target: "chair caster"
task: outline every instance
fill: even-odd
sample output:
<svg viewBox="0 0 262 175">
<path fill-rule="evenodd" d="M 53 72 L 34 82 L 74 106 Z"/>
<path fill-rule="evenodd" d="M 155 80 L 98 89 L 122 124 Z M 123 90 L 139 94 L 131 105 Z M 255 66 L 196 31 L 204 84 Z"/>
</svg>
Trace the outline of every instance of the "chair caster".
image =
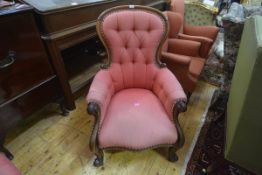
<svg viewBox="0 0 262 175">
<path fill-rule="evenodd" d="M 170 154 L 168 155 L 168 159 L 170 162 L 174 162 L 178 161 L 178 157 L 176 153 L 172 153 L 174 154 Z"/>
<path fill-rule="evenodd" d="M 177 157 L 176 151 L 177 149 L 173 147 L 171 147 L 170 149 L 169 147 L 168 156 L 168 160 L 171 162 L 176 162 L 178 159 L 178 155 Z"/>
<path fill-rule="evenodd" d="M 97 157 L 94 161 L 93 165 L 96 167 L 99 167 L 103 165 L 103 158 L 99 158 Z"/>
</svg>

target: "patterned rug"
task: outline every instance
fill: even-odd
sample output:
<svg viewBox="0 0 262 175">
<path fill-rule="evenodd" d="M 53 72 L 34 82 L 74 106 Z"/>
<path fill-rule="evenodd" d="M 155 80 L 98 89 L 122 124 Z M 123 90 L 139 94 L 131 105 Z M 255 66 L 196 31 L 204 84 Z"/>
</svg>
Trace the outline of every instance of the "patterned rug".
<svg viewBox="0 0 262 175">
<path fill-rule="evenodd" d="M 220 95 L 221 91 L 215 91 L 211 104 L 208 111 L 206 120 L 201 130 L 199 137 L 190 159 L 187 166 L 186 175 L 246 175 L 256 175 L 242 168 L 235 164 L 224 159 L 225 132 L 225 112 L 226 103 L 227 99 L 221 97 L 226 94 Z"/>
<path fill-rule="evenodd" d="M 223 29 L 220 29 L 220 31 L 217 36 L 217 38 L 213 45 L 211 49 L 203 70 L 201 74 L 201 80 L 205 81 L 207 82 L 218 86 L 222 84 L 223 78 L 223 65 L 224 47 L 224 34 Z"/>
</svg>

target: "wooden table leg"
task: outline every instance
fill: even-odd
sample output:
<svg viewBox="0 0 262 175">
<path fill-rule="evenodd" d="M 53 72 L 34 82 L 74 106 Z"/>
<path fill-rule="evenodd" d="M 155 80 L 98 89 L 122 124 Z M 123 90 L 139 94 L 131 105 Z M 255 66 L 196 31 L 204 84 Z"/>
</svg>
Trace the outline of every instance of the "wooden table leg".
<svg viewBox="0 0 262 175">
<path fill-rule="evenodd" d="M 69 83 L 69 82 L 63 59 L 60 51 L 58 47 L 56 46 L 55 41 L 51 41 L 47 40 L 46 43 L 50 54 L 51 60 L 53 64 L 55 70 L 60 83 L 64 98 L 64 102 L 65 104 L 64 108 L 70 110 L 76 109 L 75 108 L 74 98 Z"/>
</svg>

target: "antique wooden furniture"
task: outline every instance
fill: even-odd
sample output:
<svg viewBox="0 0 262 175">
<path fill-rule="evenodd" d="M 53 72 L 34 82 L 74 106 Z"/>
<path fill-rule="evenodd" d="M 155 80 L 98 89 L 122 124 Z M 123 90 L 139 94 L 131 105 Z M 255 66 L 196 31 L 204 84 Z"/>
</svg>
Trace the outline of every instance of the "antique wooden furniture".
<svg viewBox="0 0 262 175">
<path fill-rule="evenodd" d="M 157 8 L 161 10 L 165 9 L 167 4 L 165 0 L 97 0 L 75 0 L 74 2 L 67 0 L 63 1 L 53 0 L 25 0 L 23 1 L 33 6 L 37 15 L 38 23 L 42 34 L 42 38 L 45 42 L 51 56 L 52 62 L 61 85 L 63 88 L 63 94 L 65 98 L 65 107 L 70 110 L 75 109 L 74 97 L 81 89 L 85 90 L 91 79 L 98 70 L 97 62 L 101 62 L 101 58 L 97 58 L 97 56 L 91 55 L 85 52 L 78 54 L 72 54 L 71 58 L 64 58 L 69 54 L 62 54 L 69 52 L 67 51 L 79 44 L 85 47 L 85 42 L 96 36 L 95 25 L 98 15 L 104 10 L 117 5 L 130 4 L 138 4 L 150 6 Z M 92 42 L 91 44 L 93 48 L 96 42 Z M 86 48 L 81 51 L 90 49 L 86 45 Z M 72 62 L 76 67 L 70 65 Z M 84 68 L 79 70 L 79 67 Z"/>
<path fill-rule="evenodd" d="M 35 23 L 32 9 L 26 5 L 16 4 L 14 6 L 0 9 L 0 79 L 0 151 L 4 151 L 10 159 L 12 156 L 3 146 L 4 138 L 7 130 L 15 126 L 16 125 L 27 116 L 37 109 L 48 103 L 57 99 L 60 93 L 58 81 L 50 63 Z"/>
<path fill-rule="evenodd" d="M 119 149 L 140 150 L 162 146 L 169 147 L 169 161 L 177 161 L 176 151 L 184 144 L 184 136 L 178 121 L 178 113 L 186 110 L 186 104 L 187 98 L 181 86 L 173 74 L 160 61 L 161 48 L 167 36 L 168 28 L 168 24 L 163 14 L 159 11 L 149 7 L 129 5 L 112 8 L 102 13 L 98 19 L 97 26 L 97 31 L 107 50 L 108 54 L 108 63 L 102 66 L 104 68 L 97 73 L 92 83 L 87 96 L 88 107 L 87 111 L 95 117 L 94 129 L 90 138 L 90 148 L 97 156 L 94 162 L 95 167 L 103 164 L 103 150 L 108 149 Z"/>
</svg>

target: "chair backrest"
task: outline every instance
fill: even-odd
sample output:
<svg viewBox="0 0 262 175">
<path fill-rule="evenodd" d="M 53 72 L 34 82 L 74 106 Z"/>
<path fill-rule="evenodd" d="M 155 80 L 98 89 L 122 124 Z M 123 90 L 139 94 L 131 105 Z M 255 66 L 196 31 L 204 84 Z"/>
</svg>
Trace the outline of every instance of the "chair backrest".
<svg viewBox="0 0 262 175">
<path fill-rule="evenodd" d="M 117 91 L 124 88 L 144 88 L 151 89 L 154 81 L 154 76 L 159 68 L 160 62 L 161 47 L 167 37 L 168 29 L 168 25 L 167 20 L 161 12 L 152 8 L 134 5 L 121 6 L 115 7 L 106 11 L 99 16 L 97 26 L 97 31 L 108 52 L 109 58 L 109 69 Z"/>
<path fill-rule="evenodd" d="M 171 11 L 181 14 L 182 17 L 184 17 L 185 10 L 184 1 L 185 0 L 171 0 Z"/>
<path fill-rule="evenodd" d="M 181 25 L 180 32 L 183 33 L 184 17 L 185 11 L 184 0 L 171 0 L 171 11 L 177 13 L 181 15 L 182 21 Z"/>
<path fill-rule="evenodd" d="M 175 13 L 170 11 L 166 11 L 162 13 L 168 18 L 169 26 L 170 31 L 169 29 L 168 39 L 169 38 L 177 38 L 177 36 L 181 30 L 183 23 L 183 18 L 179 13 Z"/>
</svg>

